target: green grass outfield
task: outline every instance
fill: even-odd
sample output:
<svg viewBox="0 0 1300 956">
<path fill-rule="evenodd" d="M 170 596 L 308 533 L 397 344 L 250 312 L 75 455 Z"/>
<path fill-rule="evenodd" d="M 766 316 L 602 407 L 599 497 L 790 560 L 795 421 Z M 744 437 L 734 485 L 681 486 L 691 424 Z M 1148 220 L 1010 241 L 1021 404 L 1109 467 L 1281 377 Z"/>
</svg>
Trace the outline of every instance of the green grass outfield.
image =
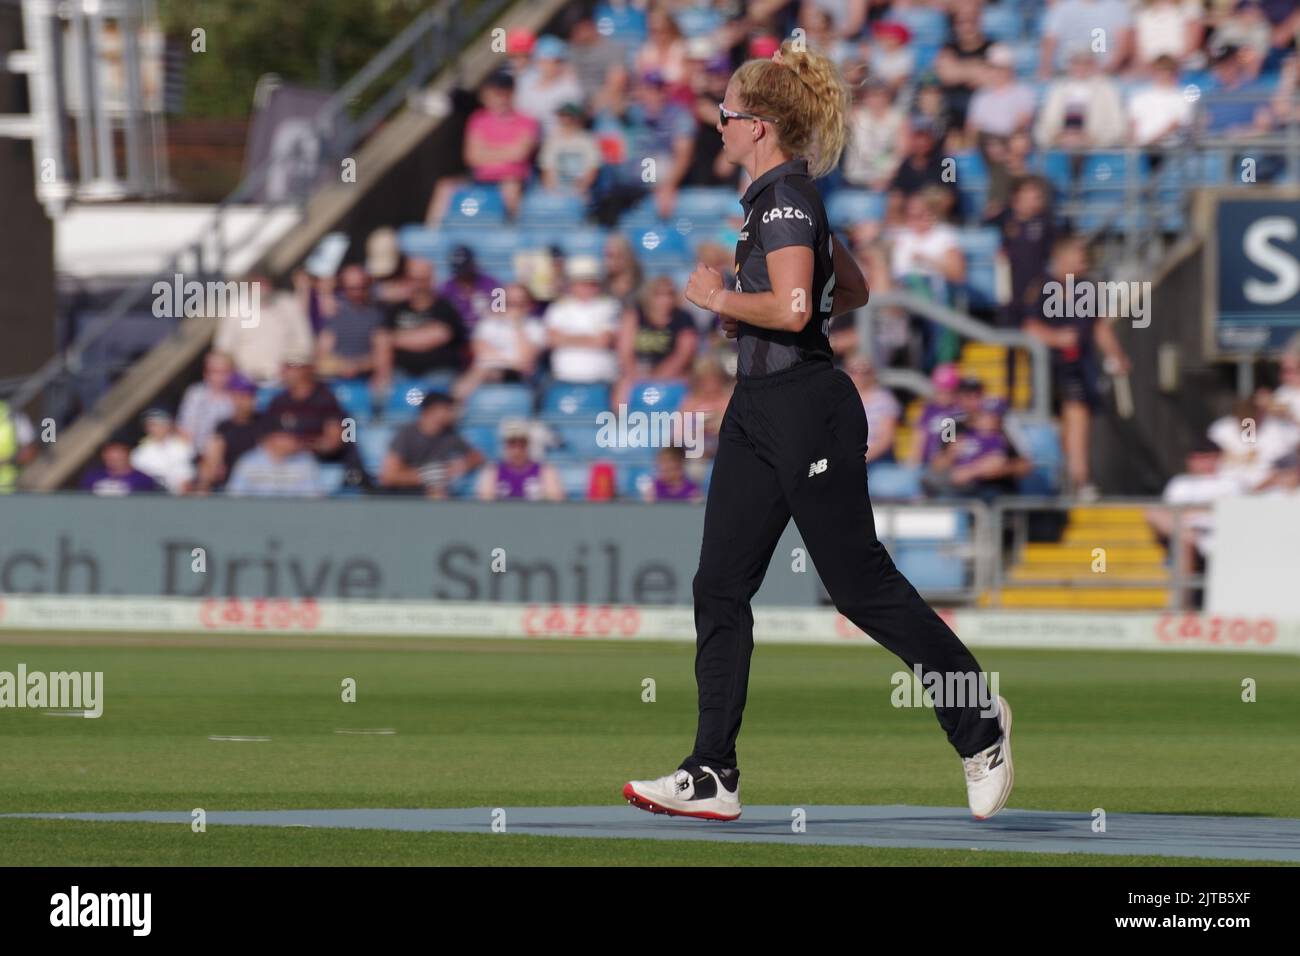
<svg viewBox="0 0 1300 956">
<path fill-rule="evenodd" d="M 100 720 L 57 717 L 31 710 L 0 710 L 0 812 L 576 805 L 619 802 L 624 780 L 669 772 L 688 751 L 694 734 L 693 648 L 689 644 L 478 640 L 389 640 L 201 637 L 136 641 L 42 638 L 26 644 L 0 635 L 0 669 L 104 671 L 105 706 Z M 1300 762 L 1296 758 L 1296 728 L 1300 726 L 1300 658 L 1220 654 L 982 650 L 977 655 L 984 669 L 997 672 L 1017 715 L 1015 809 L 1300 816 Z M 873 864 L 1185 865 L 1180 859 L 861 848 L 694 844 L 518 836 L 214 827 L 202 835 L 166 825 L 0 820 L 0 865 L 189 864 Z M 896 804 L 965 806 L 962 770 L 930 710 L 896 709 L 889 703 L 898 660 L 876 647 L 760 646 L 755 654 L 740 755 L 747 804 Z M 343 678 L 357 680 L 357 703 L 340 701 Z M 208 736 L 270 736 L 270 742 L 213 742 Z M 1241 683 L 1256 680 L 1258 702 L 1242 703 Z M 338 730 L 393 729 L 392 736 L 339 735 Z M 642 702 L 644 678 L 656 680 L 656 702 Z"/>
</svg>

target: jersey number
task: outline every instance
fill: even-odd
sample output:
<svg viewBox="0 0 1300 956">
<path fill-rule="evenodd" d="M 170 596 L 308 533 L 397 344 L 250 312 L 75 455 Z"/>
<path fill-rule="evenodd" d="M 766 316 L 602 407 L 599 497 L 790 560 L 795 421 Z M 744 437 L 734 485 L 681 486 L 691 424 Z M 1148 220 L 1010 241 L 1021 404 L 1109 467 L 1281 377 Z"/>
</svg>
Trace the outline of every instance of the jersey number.
<svg viewBox="0 0 1300 956">
<path fill-rule="evenodd" d="M 833 271 L 824 287 L 822 292 L 819 311 L 825 316 L 821 324 L 821 330 L 823 335 L 828 335 L 830 320 L 830 314 L 833 307 L 833 300 L 835 280 Z"/>
</svg>

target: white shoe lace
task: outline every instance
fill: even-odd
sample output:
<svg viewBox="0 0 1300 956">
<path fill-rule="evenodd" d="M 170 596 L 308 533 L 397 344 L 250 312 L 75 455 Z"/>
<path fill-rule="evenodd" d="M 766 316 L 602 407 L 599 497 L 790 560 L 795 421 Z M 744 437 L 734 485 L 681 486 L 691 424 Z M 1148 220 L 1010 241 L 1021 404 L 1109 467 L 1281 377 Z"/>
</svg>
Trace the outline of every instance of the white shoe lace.
<svg viewBox="0 0 1300 956">
<path fill-rule="evenodd" d="M 982 752 L 968 758 L 963 758 L 963 765 L 966 779 L 968 783 L 978 783 L 984 780 L 988 775 L 988 758 L 986 753 Z"/>
</svg>

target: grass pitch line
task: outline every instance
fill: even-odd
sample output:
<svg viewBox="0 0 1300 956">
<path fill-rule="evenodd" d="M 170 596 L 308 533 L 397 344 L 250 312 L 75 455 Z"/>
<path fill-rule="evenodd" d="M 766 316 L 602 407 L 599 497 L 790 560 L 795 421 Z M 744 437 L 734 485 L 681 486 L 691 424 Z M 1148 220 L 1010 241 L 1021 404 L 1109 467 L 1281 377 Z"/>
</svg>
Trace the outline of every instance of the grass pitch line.
<svg viewBox="0 0 1300 956">
<path fill-rule="evenodd" d="M 264 736 L 232 736 L 210 735 L 206 738 L 211 741 L 228 742 L 269 742 L 273 738 Z"/>
<path fill-rule="evenodd" d="M 356 730 L 336 729 L 334 734 L 341 735 L 378 735 L 385 736 L 396 735 L 396 730 L 392 729 L 370 729 Z"/>
</svg>

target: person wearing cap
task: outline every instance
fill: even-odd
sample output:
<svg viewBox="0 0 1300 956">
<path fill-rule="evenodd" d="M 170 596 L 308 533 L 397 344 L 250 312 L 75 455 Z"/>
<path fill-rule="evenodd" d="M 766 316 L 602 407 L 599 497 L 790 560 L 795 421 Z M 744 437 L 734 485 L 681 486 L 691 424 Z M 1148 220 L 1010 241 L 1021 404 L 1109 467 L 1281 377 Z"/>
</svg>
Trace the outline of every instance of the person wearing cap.
<svg viewBox="0 0 1300 956">
<path fill-rule="evenodd" d="M 910 48 L 911 33 L 902 22 L 884 20 L 876 22 L 872 28 L 873 42 L 870 47 L 870 67 L 872 75 L 887 81 L 896 92 L 902 89 L 915 73 L 915 52 Z"/>
<path fill-rule="evenodd" d="M 1123 142 L 1125 128 L 1122 102 L 1119 89 L 1111 78 L 1099 72 L 1097 57 L 1085 46 L 1071 51 L 1067 74 L 1051 82 L 1034 126 L 1034 140 L 1042 149 L 1066 149 L 1112 147 Z"/>
<path fill-rule="evenodd" d="M 381 465 L 378 484 L 389 493 L 420 494 L 435 498 L 446 498 L 452 483 L 479 467 L 486 457 L 465 440 L 455 427 L 456 415 L 454 400 L 447 393 L 432 391 L 424 396 L 417 419 L 401 428 L 395 435 Z"/>
<path fill-rule="evenodd" d="M 449 256 L 450 275 L 439 287 L 438 294 L 449 301 L 457 310 L 468 334 L 472 334 L 477 324 L 491 312 L 498 292 L 503 286 L 502 282 L 480 270 L 475 252 L 468 246 L 462 244 L 454 247 Z"/>
<path fill-rule="evenodd" d="M 938 497 L 974 497 L 987 502 L 1000 496 L 1014 493 L 1018 479 L 1028 472 L 1029 462 L 1016 453 L 1003 428 L 1003 416 L 1006 410 L 1005 401 L 997 398 L 982 398 L 971 407 L 967 417 L 957 425 L 955 440 L 942 443 L 922 476 L 922 486 L 928 494 Z"/>
<path fill-rule="evenodd" d="M 80 485 L 81 490 L 98 496 L 117 497 L 135 494 L 160 492 L 164 489 L 151 477 L 131 464 L 131 439 L 125 434 L 119 431 L 100 447 L 100 463 L 89 468 L 83 476 Z"/>
<path fill-rule="evenodd" d="M 1065 69 L 1070 48 L 1080 42 L 1091 42 L 1097 35 L 1105 38 L 1105 51 L 1101 53 L 1103 71 L 1116 76 L 1127 64 L 1132 54 L 1134 42 L 1132 8 L 1128 0 L 1058 0 L 1048 6 L 1041 25 L 1042 37 L 1040 43 L 1038 77 L 1044 82 Z"/>
<path fill-rule="evenodd" d="M 556 113 L 556 122 L 547 133 L 539 153 L 538 162 L 542 184 L 548 191 L 572 196 L 585 205 L 602 163 L 602 155 L 595 136 L 586 129 L 586 112 L 578 102 L 568 102 L 559 107 Z"/>
<path fill-rule="evenodd" d="M 220 490 L 229 476 L 236 462 L 255 447 L 260 436 L 257 408 L 257 385 L 236 372 L 230 379 L 227 388 L 232 401 L 232 414 L 216 425 L 212 435 L 204 446 L 199 463 L 197 489 L 203 492 Z"/>
<path fill-rule="evenodd" d="M 816 181 L 838 166 L 847 132 L 849 92 L 838 66 L 817 51 L 787 39 L 770 60 L 750 60 L 735 70 L 720 108 L 718 127 L 728 159 L 743 166 L 751 179 L 740 205 L 745 218 L 735 252 L 735 283 L 725 285 L 721 273 L 700 263 L 687 280 L 686 299 L 721 316 L 728 334 L 737 338 L 737 384 L 723 420 L 706 503 L 698 570 L 693 580 L 698 717 L 694 747 L 676 769 L 661 777 L 628 781 L 622 794 L 642 810 L 717 820 L 735 820 L 741 816 L 737 743 L 744 716 L 753 640 L 752 599 L 792 518 L 836 608 L 865 633 L 907 663 L 948 675 L 984 673 L 977 660 L 903 576 L 877 535 L 865 458 L 872 438 L 860 395 L 848 375 L 835 367 L 827 332 L 832 318 L 865 306 L 870 292 L 861 271 L 831 229 Z M 984 820 L 1003 809 L 1011 793 L 1010 710 L 1004 697 L 994 706 L 936 702 L 935 716 L 960 760 L 972 815 Z M 978 696 L 991 704 L 986 688 Z"/>
<path fill-rule="evenodd" d="M 479 92 L 482 107 L 474 111 L 467 121 L 463 138 L 463 160 L 475 184 L 497 187 L 508 215 L 512 219 L 517 216 L 524 186 L 532 172 L 531 160 L 540 140 L 540 125 L 535 118 L 519 110 L 515 104 L 515 80 L 508 72 L 498 71 L 486 80 Z M 426 224 L 436 227 L 445 215 L 455 192 L 467 184 L 462 176 L 444 176 L 437 181 L 426 215 Z"/>
<path fill-rule="evenodd" d="M 308 448 L 296 422 L 286 417 L 268 415 L 256 447 L 240 457 L 231 470 L 225 493 L 235 497 L 281 497 L 312 498 L 324 495 L 324 486 L 318 461 Z"/>
<path fill-rule="evenodd" d="M 995 43 L 988 50 L 984 83 L 971 98 L 966 119 L 967 137 L 982 144 L 989 138 L 1004 140 L 1015 132 L 1030 127 L 1035 113 L 1036 97 L 1033 89 L 1016 78 L 1014 51 L 1007 44 Z"/>
<path fill-rule="evenodd" d="M 564 104 L 583 101 L 584 94 L 580 83 L 569 62 L 568 43 L 556 36 L 548 34 L 539 38 L 533 52 L 534 63 L 518 79 L 515 98 L 516 107 L 523 113 L 534 118 L 540 125 L 543 138 L 553 130 L 557 122 L 556 113 Z"/>
<path fill-rule="evenodd" d="M 566 263 L 567 288 L 565 294 L 548 306 L 543 318 L 550 355 L 550 369 L 555 381 L 575 383 L 614 383 L 618 373 L 615 347 L 621 310 L 618 301 L 602 292 L 600 263 L 593 255 L 572 256 Z"/>
<path fill-rule="evenodd" d="M 224 353 L 212 349 L 205 355 L 202 380 L 187 387 L 180 404 L 177 420 L 178 433 L 189 442 L 195 452 L 201 454 L 220 422 L 230 417 L 234 409 L 233 399 L 229 391 L 229 383 L 234 372 L 233 360 Z"/>
<path fill-rule="evenodd" d="M 1220 139 L 1239 139 L 1267 133 L 1274 122 L 1268 105 L 1274 91 L 1272 78 L 1258 76 L 1258 65 L 1237 47 L 1221 47 L 1213 53 L 1211 77 L 1203 85 L 1201 121 L 1204 133 Z M 1266 157 L 1259 165 L 1266 168 L 1268 161 Z M 1259 179 L 1267 178 L 1256 172 Z"/>
<path fill-rule="evenodd" d="M 508 419 L 501 425 L 502 458 L 480 470 L 475 495 L 482 501 L 502 500 L 565 501 L 565 490 L 555 467 L 533 458 L 530 450 L 531 430 L 527 420 Z"/>
<path fill-rule="evenodd" d="M 306 300 L 293 292 L 276 290 L 269 277 L 262 275 L 253 278 L 258 284 L 259 321 L 249 327 L 233 310 L 218 319 L 212 349 L 230 356 L 237 371 L 259 384 L 277 384 L 285 355 L 312 349 L 313 337 Z"/>
<path fill-rule="evenodd" d="M 944 363 L 936 366 L 931 375 L 932 388 L 914 428 L 911 444 L 907 458 L 909 463 L 915 465 L 928 465 L 934 458 L 944 443 L 955 440 L 957 424 L 963 412 L 957 403 L 957 391 L 960 379 L 957 367 L 951 363 Z"/>
<path fill-rule="evenodd" d="M 370 275 L 360 264 L 344 266 L 340 273 L 335 313 L 327 322 L 318 338 L 316 348 L 316 363 L 322 374 L 330 378 L 357 379 L 370 377 L 375 369 L 375 354 L 377 341 L 383 325 L 383 315 L 373 298 Z"/>
<path fill-rule="evenodd" d="M 886 81 L 872 78 L 857 91 L 850 115 L 852 133 L 844 160 L 843 175 L 849 185 L 883 192 L 889 187 L 902 161 L 908 128 L 904 112 L 894 105 L 894 92 Z M 927 155 L 923 161 L 927 170 L 931 166 L 933 157 Z"/>
<path fill-rule="evenodd" d="M 196 473 L 193 445 L 177 432 L 172 414 L 159 406 L 147 410 L 143 416 L 144 436 L 130 456 L 130 463 L 136 469 L 148 475 L 165 488 L 171 495 L 185 495 L 191 490 Z"/>
<path fill-rule="evenodd" d="M 265 413 L 267 418 L 293 430 L 319 462 L 342 463 L 345 470 L 344 484 L 349 487 L 362 488 L 370 486 L 370 479 L 364 469 L 355 440 L 344 440 L 344 412 L 331 388 L 317 378 L 311 352 L 287 355 L 282 375 L 287 388 L 272 398 Z"/>
</svg>

